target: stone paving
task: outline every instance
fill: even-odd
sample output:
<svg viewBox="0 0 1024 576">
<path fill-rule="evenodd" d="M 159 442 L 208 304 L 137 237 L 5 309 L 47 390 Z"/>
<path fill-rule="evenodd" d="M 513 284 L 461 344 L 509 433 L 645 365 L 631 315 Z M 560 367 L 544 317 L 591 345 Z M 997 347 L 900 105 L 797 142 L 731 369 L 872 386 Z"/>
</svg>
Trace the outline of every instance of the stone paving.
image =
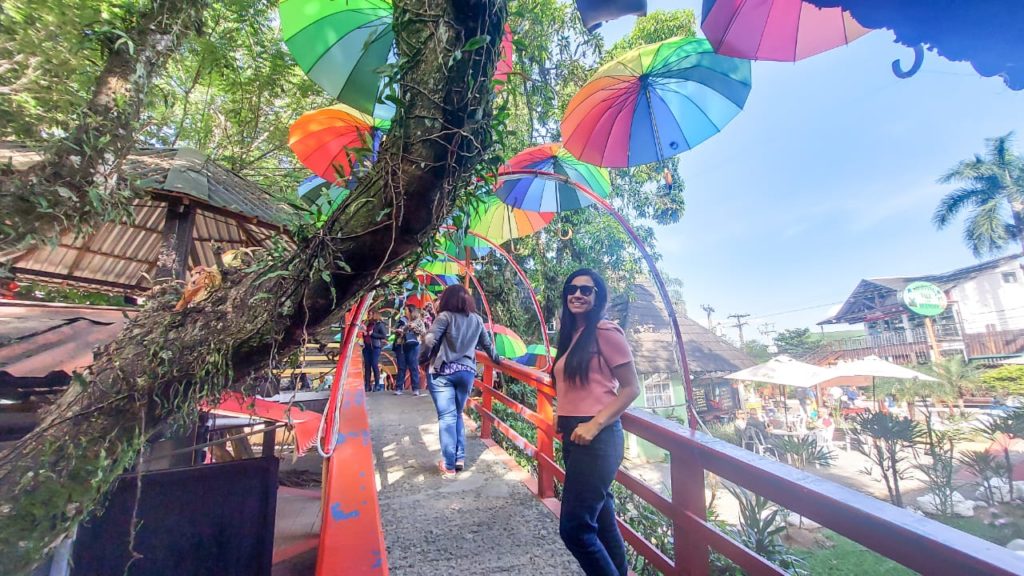
<svg viewBox="0 0 1024 576">
<path fill-rule="evenodd" d="M 395 396 L 390 393 L 376 393 L 368 398 L 372 440 L 375 453 L 381 513 L 391 574 L 398 576 L 497 575 L 582 575 L 581 571 L 559 539 L 557 518 L 522 484 L 522 472 L 514 472 L 504 465 L 498 456 L 488 451 L 475 432 L 467 433 L 467 469 L 455 480 L 443 480 L 437 471 L 437 462 L 440 458 L 436 413 L 429 396 Z"/>
</svg>

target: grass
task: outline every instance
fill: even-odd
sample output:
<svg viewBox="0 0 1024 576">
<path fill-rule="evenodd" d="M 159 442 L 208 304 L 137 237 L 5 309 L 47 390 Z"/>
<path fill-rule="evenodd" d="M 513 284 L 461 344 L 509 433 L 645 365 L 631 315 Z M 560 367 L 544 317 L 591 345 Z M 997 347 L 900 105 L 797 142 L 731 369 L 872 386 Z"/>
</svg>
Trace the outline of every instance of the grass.
<svg viewBox="0 0 1024 576">
<path fill-rule="evenodd" d="M 816 549 L 797 549 L 793 552 L 806 561 L 805 569 L 807 573 L 816 576 L 912 576 L 916 573 L 854 542 L 828 530 L 822 530 L 821 535 L 831 542 L 832 547 Z"/>
<path fill-rule="evenodd" d="M 1004 546 L 1014 539 L 1024 539 L 1024 526 L 1019 513 L 1011 515 L 1012 521 L 1001 526 L 991 525 L 975 517 L 962 518 L 958 517 L 939 517 L 934 519 L 954 528 L 991 542 Z"/>
</svg>

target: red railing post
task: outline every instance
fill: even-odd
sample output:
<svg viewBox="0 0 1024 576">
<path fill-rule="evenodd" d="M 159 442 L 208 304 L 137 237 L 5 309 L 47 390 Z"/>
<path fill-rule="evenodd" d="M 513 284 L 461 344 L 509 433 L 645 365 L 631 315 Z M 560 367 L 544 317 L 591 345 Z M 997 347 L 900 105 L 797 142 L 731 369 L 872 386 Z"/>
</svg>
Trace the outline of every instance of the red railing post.
<svg viewBox="0 0 1024 576">
<path fill-rule="evenodd" d="M 554 488 L 554 473 L 542 456 L 554 462 L 554 455 L 553 432 L 546 427 L 537 425 L 537 443 L 538 455 L 536 456 L 538 487 L 538 497 L 543 498 L 551 498 L 555 497 Z M 542 421 L 548 423 L 552 422 L 554 412 L 552 400 L 549 395 L 541 390 L 537 390 L 537 414 Z"/>
<path fill-rule="evenodd" d="M 707 514 L 705 497 L 704 470 L 698 456 L 691 450 L 679 444 L 670 449 L 671 490 L 673 506 L 704 520 Z M 698 531 L 690 528 L 694 525 L 687 521 L 685 517 L 675 517 L 673 521 L 674 558 L 675 574 L 682 575 L 704 576 L 709 573 L 709 550 L 706 542 Z"/>
<path fill-rule="evenodd" d="M 484 410 L 488 413 L 493 413 L 493 397 L 492 392 L 494 384 L 494 368 L 489 364 L 485 364 L 483 373 L 482 402 Z M 481 439 L 491 439 L 492 435 L 492 423 L 486 414 L 481 414 L 481 424 L 480 435 Z"/>
</svg>

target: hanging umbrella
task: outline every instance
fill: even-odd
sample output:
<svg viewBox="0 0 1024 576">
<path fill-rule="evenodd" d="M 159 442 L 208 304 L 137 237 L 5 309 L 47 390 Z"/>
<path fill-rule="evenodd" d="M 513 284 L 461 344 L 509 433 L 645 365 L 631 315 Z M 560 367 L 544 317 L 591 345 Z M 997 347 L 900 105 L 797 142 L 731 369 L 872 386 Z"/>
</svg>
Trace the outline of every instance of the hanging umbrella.
<svg viewBox="0 0 1024 576">
<path fill-rule="evenodd" d="M 470 258 L 480 258 L 490 253 L 492 249 L 484 240 L 468 234 L 459 234 L 452 232 L 438 234 L 435 238 L 435 248 L 457 259 L 465 260 L 468 248 Z"/>
<path fill-rule="evenodd" d="M 541 370 L 547 368 L 558 351 L 553 347 L 547 348 L 542 344 L 533 344 L 528 346 L 526 353 L 521 356 L 516 358 L 516 362 L 528 366 Z"/>
<path fill-rule="evenodd" d="M 509 74 L 513 71 L 514 65 L 514 48 L 512 31 L 508 23 L 505 23 L 504 32 L 500 46 L 501 52 L 501 56 L 496 66 L 496 70 L 493 79 L 500 82 L 495 88 L 496 91 L 500 91 L 504 88 L 503 83 L 507 82 Z"/>
<path fill-rule="evenodd" d="M 458 277 L 448 278 L 444 276 L 439 276 L 422 270 L 417 272 L 416 277 L 416 283 L 410 282 L 405 285 L 407 290 L 426 291 L 435 296 L 439 294 L 450 284 L 458 282 Z"/>
<path fill-rule="evenodd" d="M 331 183 L 324 179 L 316 175 L 311 175 L 302 181 L 297 188 L 297 195 L 308 203 L 311 203 L 318 199 L 323 191 L 330 188 Z"/>
<path fill-rule="evenodd" d="M 374 159 L 383 134 L 390 126 L 390 122 L 378 120 L 342 104 L 305 113 L 289 129 L 289 145 L 300 161 L 315 174 L 328 181 L 335 182 L 349 178 L 360 155 L 367 156 L 366 151 L 370 149 L 369 162 Z"/>
<path fill-rule="evenodd" d="M 419 270 L 433 276 L 446 286 L 453 284 L 457 284 L 463 271 L 459 264 L 450 261 L 438 260 L 424 260 L 419 265 Z"/>
<path fill-rule="evenodd" d="M 523 340 L 515 332 L 504 326 L 496 324 L 487 324 L 486 328 L 493 333 L 495 349 L 500 356 L 507 358 L 517 358 L 527 353 L 527 347 Z"/>
<path fill-rule="evenodd" d="M 495 196 L 489 196 L 472 210 L 469 229 L 474 232 L 489 239 L 498 244 L 535 233 L 551 222 L 555 218 L 555 213 L 535 212 L 514 208 L 502 202 Z"/>
<path fill-rule="evenodd" d="M 870 31 L 853 19 L 850 13 L 839 8 L 822 9 L 801 0 L 774 0 L 755 2 L 738 2 L 734 0 L 703 0 L 704 15 L 701 26 L 709 42 L 719 54 L 745 59 L 793 62 L 848 44 Z"/>
<path fill-rule="evenodd" d="M 434 301 L 434 298 L 429 291 L 423 291 L 425 292 L 406 294 L 404 301 L 406 306 L 410 305 L 422 309 L 429 303 Z"/>
<path fill-rule="evenodd" d="M 332 97 L 366 114 L 372 114 L 380 90 L 381 76 L 377 70 L 386 64 L 394 42 L 394 36 L 391 23 L 393 10 L 390 0 L 282 0 L 279 11 L 282 37 L 297 63 L 306 75 L 320 86 Z"/>
<path fill-rule="evenodd" d="M 750 62 L 716 54 L 707 40 L 694 38 L 675 38 L 638 48 L 601 67 L 584 87 L 569 101 L 561 127 L 565 148 L 581 161 L 612 168 L 620 168 L 662 161 L 692 148 L 717 133 L 739 113 L 745 103 L 751 87 Z"/>
<path fill-rule="evenodd" d="M 560 212 L 592 205 L 593 201 L 572 184 L 574 182 L 585 186 L 603 198 L 607 198 L 610 191 L 610 178 L 607 170 L 578 160 L 559 143 L 551 143 L 529 148 L 515 155 L 499 171 L 499 179 L 494 193 L 504 202 L 519 209 L 548 212 Z M 543 177 L 517 174 L 513 177 L 502 178 L 503 174 L 520 170 L 533 170 L 565 176 L 567 181 Z"/>
</svg>

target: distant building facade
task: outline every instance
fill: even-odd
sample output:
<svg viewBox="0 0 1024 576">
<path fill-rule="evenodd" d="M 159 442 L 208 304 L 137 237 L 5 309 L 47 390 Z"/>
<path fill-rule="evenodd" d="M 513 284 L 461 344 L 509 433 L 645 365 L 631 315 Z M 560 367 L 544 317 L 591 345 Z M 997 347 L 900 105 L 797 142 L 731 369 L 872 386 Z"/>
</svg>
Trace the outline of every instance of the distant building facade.
<svg viewBox="0 0 1024 576">
<path fill-rule="evenodd" d="M 857 358 L 873 354 L 902 363 L 924 363 L 930 361 L 936 348 L 941 356 L 961 355 L 972 359 L 1014 356 L 1024 352 L 1024 272 L 1019 256 L 1009 256 L 940 274 L 912 277 L 898 277 L 865 279 L 860 282 L 835 315 L 818 324 L 863 324 L 865 336 L 828 343 L 808 360 L 823 364 L 846 358 Z M 927 282 L 941 288 L 949 304 L 942 313 L 932 318 L 933 328 L 930 336 L 926 318 L 907 309 L 899 295 L 914 282 Z"/>
</svg>

